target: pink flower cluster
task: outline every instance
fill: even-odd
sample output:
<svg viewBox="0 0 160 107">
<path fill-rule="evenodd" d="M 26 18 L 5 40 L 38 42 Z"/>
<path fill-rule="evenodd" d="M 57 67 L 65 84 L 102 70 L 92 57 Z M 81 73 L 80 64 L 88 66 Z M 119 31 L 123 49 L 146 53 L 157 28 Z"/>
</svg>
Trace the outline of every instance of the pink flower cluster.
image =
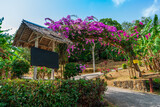
<svg viewBox="0 0 160 107">
<path fill-rule="evenodd" d="M 82 72 L 86 69 L 86 67 L 88 67 L 88 64 L 87 66 L 84 64 L 85 65 L 80 64 L 80 68 Z"/>
<path fill-rule="evenodd" d="M 54 31 L 59 32 L 59 35 L 66 37 L 66 38 L 75 39 L 76 35 L 82 35 L 82 34 L 86 36 L 86 37 L 92 35 L 99 35 L 103 33 L 104 31 L 107 32 L 105 31 L 111 32 L 115 32 L 117 31 L 116 27 L 112 26 L 110 26 L 106 25 L 101 22 L 95 21 L 94 22 L 94 18 L 92 17 L 94 16 L 88 17 L 83 21 L 83 20 L 79 18 L 75 20 L 72 20 L 70 16 L 69 14 L 65 19 L 64 17 L 58 21 L 54 22 L 54 21 L 48 18 L 45 19 L 50 21 L 51 22 L 46 22 L 45 25 L 49 26 L 47 27 L 53 30 Z M 85 39 L 81 37 L 83 36 L 79 36 L 78 38 L 83 39 Z M 86 21 L 87 19 L 89 20 L 93 20 L 93 21 Z"/>
<path fill-rule="evenodd" d="M 102 73 L 107 73 L 111 71 L 110 69 L 106 68 L 100 68 L 96 70 L 100 71 Z"/>
<path fill-rule="evenodd" d="M 48 20 L 50 21 L 45 23 L 48 27 L 49 28 L 56 32 L 58 32 L 58 36 L 59 35 L 63 37 L 68 38 L 73 41 L 77 43 L 78 42 L 82 44 L 91 44 L 96 42 L 94 41 L 98 41 L 102 44 L 101 45 L 107 46 L 105 45 L 109 45 L 109 42 L 115 45 L 112 45 L 120 49 L 124 48 L 128 45 L 129 47 L 134 41 L 138 41 L 136 40 L 141 37 L 141 36 L 137 30 L 137 26 L 134 27 L 134 32 L 133 34 L 129 34 L 126 32 L 122 30 L 117 30 L 116 27 L 107 25 L 101 22 L 95 21 L 95 17 L 94 16 L 90 16 L 83 20 L 79 18 L 73 20 L 69 14 L 65 19 L 64 17 L 58 21 L 54 21 L 48 18 L 46 18 L 46 22 Z M 73 44 L 75 45 L 69 46 L 67 50 L 69 54 L 75 49 L 77 48 L 77 45 Z M 108 43 L 104 42 L 103 43 L 103 39 L 108 40 Z M 138 24 L 143 25 L 142 21 Z M 148 35 L 145 36 L 148 40 Z M 118 51 L 118 54 L 120 54 L 120 51 Z M 85 51 L 85 48 L 82 50 Z M 69 55 L 68 57 L 70 57 Z"/>
</svg>

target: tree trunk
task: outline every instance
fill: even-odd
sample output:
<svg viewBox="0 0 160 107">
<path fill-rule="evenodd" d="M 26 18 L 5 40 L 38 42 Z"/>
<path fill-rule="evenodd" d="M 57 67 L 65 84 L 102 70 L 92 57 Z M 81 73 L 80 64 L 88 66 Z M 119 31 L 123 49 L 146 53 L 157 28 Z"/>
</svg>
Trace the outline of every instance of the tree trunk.
<svg viewBox="0 0 160 107">
<path fill-rule="evenodd" d="M 157 57 L 155 59 L 158 67 L 158 71 L 160 71 L 160 63 Z"/>
<path fill-rule="evenodd" d="M 93 71 L 95 74 L 95 52 L 94 54 L 95 48 L 95 43 L 92 47 L 92 51 L 93 63 Z"/>
<path fill-rule="evenodd" d="M 61 63 L 61 80 L 62 78 L 62 73 L 63 71 L 62 72 L 63 66 L 62 65 L 64 64 Z"/>
<path fill-rule="evenodd" d="M 142 76 L 141 72 L 137 63 L 132 65 L 134 65 L 134 67 L 138 73 L 138 76 L 141 77 L 142 77 Z"/>
<path fill-rule="evenodd" d="M 151 67 L 150 62 L 148 58 L 149 57 L 146 57 L 149 67 L 150 70 L 153 70 L 152 65 Z"/>
<path fill-rule="evenodd" d="M 138 77 L 142 77 L 142 76 L 141 72 L 137 63 L 134 64 L 133 61 L 135 58 L 136 60 L 136 57 L 130 54 L 129 55 L 131 63 L 134 65 L 134 68 L 138 73 Z"/>
<path fill-rule="evenodd" d="M 147 64 L 146 58 L 144 58 L 144 63 L 147 70 L 148 71 L 149 70 Z"/>
<path fill-rule="evenodd" d="M 156 62 L 154 56 L 154 55 L 150 49 L 149 48 L 149 52 L 152 57 L 154 58 L 152 60 L 153 64 L 152 62 L 154 70 L 157 71 L 158 69 L 157 64 L 156 66 Z"/>
</svg>

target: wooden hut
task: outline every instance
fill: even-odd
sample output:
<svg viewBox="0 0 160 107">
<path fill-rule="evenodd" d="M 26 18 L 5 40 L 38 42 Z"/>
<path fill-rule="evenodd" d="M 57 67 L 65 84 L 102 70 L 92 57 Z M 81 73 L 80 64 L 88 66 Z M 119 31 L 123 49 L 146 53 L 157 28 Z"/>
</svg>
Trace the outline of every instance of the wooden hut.
<svg viewBox="0 0 160 107">
<path fill-rule="evenodd" d="M 27 48 L 35 47 L 46 50 L 50 51 L 54 51 L 56 45 L 58 45 L 60 43 L 73 44 L 71 43 L 73 42 L 68 39 L 64 37 L 58 35 L 58 33 L 53 31 L 50 29 L 33 23 L 25 20 L 23 20 L 20 26 L 15 35 L 14 42 L 13 41 L 13 46 L 20 47 L 18 46 L 23 47 L 29 47 Z M 34 75 L 34 79 L 36 79 L 37 69 L 35 66 Z M 53 70 L 51 77 L 53 78 L 53 72 L 54 72 Z"/>
<path fill-rule="evenodd" d="M 25 47 L 29 47 L 27 48 L 34 47 L 35 45 L 35 43 L 38 38 L 38 48 L 47 50 L 52 51 L 53 49 L 54 44 L 63 43 L 72 44 L 72 42 L 68 39 L 64 37 L 57 35 L 59 34 L 55 32 L 50 29 L 33 23 L 25 20 L 23 20 L 17 32 L 16 33 L 13 44 L 13 46 L 19 47 L 17 46 Z"/>
</svg>

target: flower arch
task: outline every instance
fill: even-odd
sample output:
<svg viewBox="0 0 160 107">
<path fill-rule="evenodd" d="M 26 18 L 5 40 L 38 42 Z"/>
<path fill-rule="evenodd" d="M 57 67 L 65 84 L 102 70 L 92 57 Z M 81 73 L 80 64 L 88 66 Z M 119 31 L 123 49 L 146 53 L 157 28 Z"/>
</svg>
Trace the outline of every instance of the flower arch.
<svg viewBox="0 0 160 107">
<path fill-rule="evenodd" d="M 141 73 L 139 68 L 138 65 L 133 63 L 133 60 L 136 59 L 136 54 L 133 49 L 138 43 L 137 42 L 138 39 L 142 37 L 141 36 L 139 32 L 137 30 L 137 26 L 135 26 L 134 31 L 134 33 L 130 34 L 122 30 L 117 30 L 117 28 L 113 26 L 105 25 L 104 23 L 97 21 L 97 20 L 94 16 L 90 16 L 83 20 L 79 18 L 73 19 L 72 18 L 69 14 L 65 19 L 64 17 L 58 21 L 54 21 L 49 18 L 44 19 L 47 21 L 45 24 L 49 28 L 58 33 L 59 36 L 62 36 L 69 39 L 75 43 L 74 45 L 70 46 L 69 46 L 67 50 L 70 55 L 71 51 L 75 49 L 77 45 L 82 45 L 90 43 L 90 44 L 94 44 L 95 41 L 99 41 L 102 45 L 109 45 L 109 44 L 118 48 L 123 54 L 124 52 L 127 53 L 129 55 L 130 61 L 134 66 L 135 69 L 139 72 L 139 76 L 141 76 Z M 146 39 L 148 39 L 149 33 L 147 36 L 146 34 Z M 141 25 L 143 25 L 143 23 L 138 23 Z"/>
</svg>

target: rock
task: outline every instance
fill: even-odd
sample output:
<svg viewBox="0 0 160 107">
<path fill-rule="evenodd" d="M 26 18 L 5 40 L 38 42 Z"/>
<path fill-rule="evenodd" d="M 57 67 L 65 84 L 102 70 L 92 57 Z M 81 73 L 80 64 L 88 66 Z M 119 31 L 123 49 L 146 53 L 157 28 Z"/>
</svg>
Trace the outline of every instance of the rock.
<svg viewBox="0 0 160 107">
<path fill-rule="evenodd" d="M 129 80 L 127 81 L 114 81 L 113 84 L 115 87 L 122 87 L 122 88 L 135 90 L 142 91 L 147 91 L 146 80 L 140 80 L 132 81 L 134 80 Z"/>
</svg>

